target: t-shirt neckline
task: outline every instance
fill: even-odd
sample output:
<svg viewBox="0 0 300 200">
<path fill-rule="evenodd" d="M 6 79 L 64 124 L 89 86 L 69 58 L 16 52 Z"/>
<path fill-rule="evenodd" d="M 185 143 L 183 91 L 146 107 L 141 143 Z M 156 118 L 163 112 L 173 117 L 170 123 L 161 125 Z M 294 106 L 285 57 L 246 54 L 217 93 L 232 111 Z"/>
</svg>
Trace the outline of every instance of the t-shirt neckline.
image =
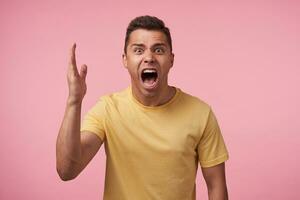
<svg viewBox="0 0 300 200">
<path fill-rule="evenodd" d="M 148 106 L 144 105 L 137 100 L 132 93 L 132 86 L 130 85 L 127 90 L 130 97 L 132 99 L 133 103 L 137 104 L 138 106 L 143 108 L 144 109 L 151 110 L 155 110 L 164 108 L 173 103 L 179 96 L 181 92 L 179 88 L 175 87 L 174 87 L 176 90 L 175 95 L 167 102 L 161 105 L 157 106 Z"/>
</svg>

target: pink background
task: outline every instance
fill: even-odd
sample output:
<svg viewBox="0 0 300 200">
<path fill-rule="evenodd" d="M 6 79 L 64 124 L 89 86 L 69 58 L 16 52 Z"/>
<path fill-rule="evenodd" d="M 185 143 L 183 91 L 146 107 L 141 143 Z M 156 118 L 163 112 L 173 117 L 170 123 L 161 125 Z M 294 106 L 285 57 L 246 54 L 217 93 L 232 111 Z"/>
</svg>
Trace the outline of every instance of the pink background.
<svg viewBox="0 0 300 200">
<path fill-rule="evenodd" d="M 88 92 L 84 100 L 83 114 L 95 103 L 99 96 L 125 88 L 129 83 L 129 76 L 121 62 L 125 31 L 130 20 L 139 15 L 150 14 L 162 18 L 170 28 L 172 33 L 175 57 L 175 65 L 170 74 L 170 83 L 208 102 L 214 108 L 230 153 L 230 159 L 227 163 L 227 183 L 231 199 L 256 200 L 271 200 L 300 199 L 299 149 L 300 139 L 300 96 L 299 92 L 300 80 L 300 1 L 187 1 L 180 2 L 155 0 L 149 1 L 42 1 L 34 0 L 26 1 L 0 0 L 0 44 L 1 130 L 0 154 L 1 158 L 0 171 L 0 199 L 17 200 L 42 199 L 47 200 L 74 199 L 102 199 L 105 167 L 105 155 L 102 147 L 93 160 L 77 179 L 69 182 L 62 182 L 56 173 L 55 162 L 55 146 L 58 130 L 63 116 L 67 94 L 66 72 L 69 48 L 73 42 L 77 43 L 78 64 L 88 64 Z M 199 170 L 197 185 L 198 199 L 207 199 L 205 183 Z"/>
</svg>

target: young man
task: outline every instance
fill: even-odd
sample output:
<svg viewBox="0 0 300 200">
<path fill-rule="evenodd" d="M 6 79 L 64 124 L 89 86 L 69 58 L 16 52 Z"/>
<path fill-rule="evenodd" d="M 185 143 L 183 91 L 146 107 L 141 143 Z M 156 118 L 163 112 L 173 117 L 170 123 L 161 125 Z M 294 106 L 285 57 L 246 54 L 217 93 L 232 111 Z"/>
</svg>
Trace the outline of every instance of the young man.
<svg viewBox="0 0 300 200">
<path fill-rule="evenodd" d="M 209 200 L 228 200 L 225 176 L 225 162 L 228 158 L 228 153 L 214 114 L 209 105 L 197 98 L 185 93 L 178 88 L 168 85 L 168 74 L 173 65 L 174 57 L 171 38 L 169 30 L 159 18 L 147 16 L 142 16 L 133 19 L 127 28 L 123 58 L 123 64 L 128 70 L 131 77 L 131 86 L 120 92 L 102 97 L 86 115 L 80 127 L 81 104 L 86 91 L 85 79 L 87 72 L 87 66 L 83 65 L 78 73 L 75 58 L 75 44 L 72 48 L 68 74 L 69 94 L 65 114 L 57 140 L 57 171 L 62 180 L 66 181 L 73 179 L 82 171 L 104 143 L 107 158 L 104 196 L 103 200 L 196 200 L 195 180 L 199 161 L 202 168 L 202 173 L 207 184 Z"/>
</svg>

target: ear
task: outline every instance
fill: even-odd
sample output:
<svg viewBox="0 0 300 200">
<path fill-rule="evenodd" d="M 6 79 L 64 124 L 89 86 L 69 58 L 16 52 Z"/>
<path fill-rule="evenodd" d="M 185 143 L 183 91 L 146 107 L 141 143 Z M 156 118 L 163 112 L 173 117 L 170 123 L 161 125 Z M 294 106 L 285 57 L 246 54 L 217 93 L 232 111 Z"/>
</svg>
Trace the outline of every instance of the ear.
<svg viewBox="0 0 300 200">
<path fill-rule="evenodd" d="M 128 68 L 127 62 L 127 58 L 125 53 L 122 54 L 122 58 L 123 66 L 126 68 Z"/>
<path fill-rule="evenodd" d="M 170 57 L 171 61 L 171 67 L 173 67 L 174 61 L 174 55 L 175 57 L 174 53 L 171 53 Z"/>
</svg>

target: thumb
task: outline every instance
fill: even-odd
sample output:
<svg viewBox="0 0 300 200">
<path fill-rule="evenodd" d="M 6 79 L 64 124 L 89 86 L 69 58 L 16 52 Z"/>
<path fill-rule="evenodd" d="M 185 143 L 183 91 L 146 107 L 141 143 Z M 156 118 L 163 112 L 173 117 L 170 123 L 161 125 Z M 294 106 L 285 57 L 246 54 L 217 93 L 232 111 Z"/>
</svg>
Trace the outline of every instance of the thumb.
<svg viewBox="0 0 300 200">
<path fill-rule="evenodd" d="M 86 80 L 87 70 L 87 64 L 86 66 L 85 64 L 81 66 L 80 71 L 80 77 L 84 80 Z"/>
</svg>

